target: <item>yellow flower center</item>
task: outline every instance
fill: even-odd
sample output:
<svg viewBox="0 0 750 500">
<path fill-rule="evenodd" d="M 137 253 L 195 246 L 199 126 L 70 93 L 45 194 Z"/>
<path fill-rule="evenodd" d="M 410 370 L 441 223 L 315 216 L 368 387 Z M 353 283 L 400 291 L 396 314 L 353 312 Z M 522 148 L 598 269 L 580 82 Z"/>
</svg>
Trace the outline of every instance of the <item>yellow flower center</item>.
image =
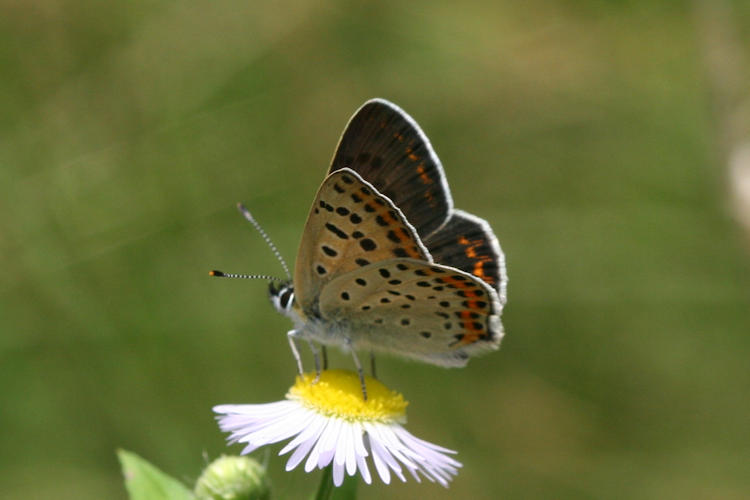
<svg viewBox="0 0 750 500">
<path fill-rule="evenodd" d="M 287 398 L 299 401 L 307 407 L 327 416 L 334 416 L 348 420 L 361 421 L 373 421 L 385 423 L 390 423 L 396 421 L 401 422 L 405 420 L 405 410 L 408 403 L 400 393 L 389 389 L 377 380 L 371 377 L 366 377 L 367 400 L 364 400 L 358 375 L 353 372 L 341 370 L 326 370 L 321 373 L 319 381 L 314 383 L 315 373 L 308 373 L 297 377 L 296 381 L 287 394 Z"/>
</svg>

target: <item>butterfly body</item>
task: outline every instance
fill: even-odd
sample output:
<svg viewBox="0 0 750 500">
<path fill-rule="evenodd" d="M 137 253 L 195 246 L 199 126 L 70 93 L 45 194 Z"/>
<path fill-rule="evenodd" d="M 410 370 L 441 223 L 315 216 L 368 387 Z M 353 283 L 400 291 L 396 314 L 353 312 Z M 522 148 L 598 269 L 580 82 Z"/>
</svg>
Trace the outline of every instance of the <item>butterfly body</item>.
<svg viewBox="0 0 750 500">
<path fill-rule="evenodd" d="M 414 121 L 398 107 L 379 98 L 365 103 L 354 115 L 343 134 L 330 169 L 313 201 L 300 244 L 293 281 L 270 289 L 272 304 L 295 324 L 289 339 L 300 338 L 346 349 L 384 352 L 442 366 L 464 366 L 470 356 L 498 347 L 503 334 L 500 317 L 505 300 L 506 278 L 504 258 L 493 232 L 484 220 L 460 210 L 455 211 L 443 170 L 425 135 Z"/>
</svg>

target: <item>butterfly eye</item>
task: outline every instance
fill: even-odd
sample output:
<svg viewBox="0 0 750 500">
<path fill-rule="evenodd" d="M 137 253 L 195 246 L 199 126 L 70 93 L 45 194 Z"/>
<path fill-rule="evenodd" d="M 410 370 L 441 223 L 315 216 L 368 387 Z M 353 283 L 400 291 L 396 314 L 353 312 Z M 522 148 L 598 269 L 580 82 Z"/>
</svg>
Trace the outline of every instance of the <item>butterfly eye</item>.
<svg viewBox="0 0 750 500">
<path fill-rule="evenodd" d="M 288 306 L 293 296 L 293 292 L 292 288 L 287 288 L 280 294 L 279 298 L 279 302 L 281 306 L 283 309 L 287 309 Z"/>
</svg>

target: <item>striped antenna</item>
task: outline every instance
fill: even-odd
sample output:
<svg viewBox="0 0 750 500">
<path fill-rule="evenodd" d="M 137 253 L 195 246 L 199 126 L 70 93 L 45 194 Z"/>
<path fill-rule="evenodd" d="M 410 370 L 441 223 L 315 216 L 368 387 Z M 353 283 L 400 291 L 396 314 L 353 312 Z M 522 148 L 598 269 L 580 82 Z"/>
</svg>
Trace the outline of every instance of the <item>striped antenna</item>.
<svg viewBox="0 0 750 500">
<path fill-rule="evenodd" d="M 209 276 L 217 277 L 230 278 L 253 279 L 259 279 L 275 281 L 283 282 L 284 280 L 280 278 L 272 276 L 264 275 L 251 275 L 245 274 L 225 273 L 221 271 L 217 270 L 213 270 L 209 272 Z"/>
<path fill-rule="evenodd" d="M 247 221 L 249 221 L 260 234 L 280 263 L 283 268 L 288 279 L 291 280 L 291 275 L 287 265 L 281 254 L 271 239 L 245 206 L 238 202 L 237 208 Z M 246 277 L 237 275 L 233 276 L 227 276 L 228 277 Z"/>
</svg>

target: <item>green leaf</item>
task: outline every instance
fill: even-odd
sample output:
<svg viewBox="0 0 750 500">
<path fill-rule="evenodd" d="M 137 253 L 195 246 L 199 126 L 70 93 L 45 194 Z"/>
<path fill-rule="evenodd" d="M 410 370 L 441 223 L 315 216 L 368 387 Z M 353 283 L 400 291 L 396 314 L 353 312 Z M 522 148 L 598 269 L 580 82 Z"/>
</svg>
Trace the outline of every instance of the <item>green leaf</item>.
<svg viewBox="0 0 750 500">
<path fill-rule="evenodd" d="M 126 486 L 130 500 L 194 500 L 194 494 L 180 482 L 166 474 L 134 453 L 119 449 L 117 453 L 122 468 Z"/>
</svg>

